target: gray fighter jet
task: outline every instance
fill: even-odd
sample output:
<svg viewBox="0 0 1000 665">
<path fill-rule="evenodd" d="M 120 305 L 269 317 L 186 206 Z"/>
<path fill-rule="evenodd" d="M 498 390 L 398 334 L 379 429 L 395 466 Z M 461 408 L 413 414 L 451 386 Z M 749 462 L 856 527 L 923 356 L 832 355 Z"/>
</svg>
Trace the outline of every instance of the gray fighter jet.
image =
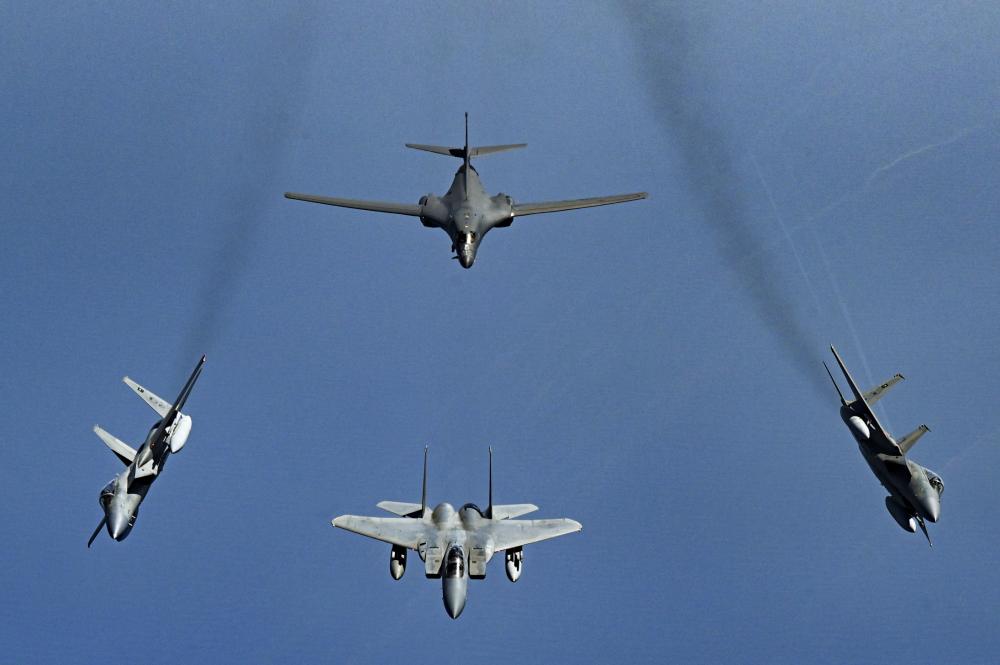
<svg viewBox="0 0 1000 665">
<path fill-rule="evenodd" d="M 581 199 L 534 203 L 515 203 L 511 197 L 502 193 L 490 197 L 482 185 L 477 171 L 470 163 L 470 158 L 525 147 L 527 144 L 518 144 L 468 147 L 468 114 L 466 113 L 465 147 L 461 148 L 407 143 L 406 147 L 463 159 L 463 165 L 459 168 L 447 193 L 441 197 L 429 194 L 421 198 L 417 204 L 401 204 L 328 197 L 288 192 L 284 193 L 286 198 L 328 205 L 418 217 L 425 227 L 443 229 L 452 240 L 452 249 L 463 268 L 470 268 L 474 263 L 479 245 L 486 234 L 492 229 L 510 226 L 516 217 L 613 204 L 647 198 L 647 194 L 643 192 Z"/>
<path fill-rule="evenodd" d="M 142 446 L 137 450 L 95 425 L 93 430 L 126 467 L 102 489 L 98 499 L 104 515 L 88 542 L 88 549 L 104 525 L 112 539 L 121 542 L 130 532 L 137 517 L 139 508 L 153 482 L 160 474 L 170 454 L 176 453 L 183 448 L 191 431 L 192 419 L 181 411 L 202 369 L 205 359 L 203 355 L 178 397 L 172 405 L 127 377 L 122 380 L 161 417 L 151 428 Z"/>
<path fill-rule="evenodd" d="M 884 499 L 888 511 L 903 529 L 913 533 L 918 525 L 931 545 L 925 521 L 936 522 L 940 513 L 941 499 L 944 489 L 942 480 L 937 474 L 907 458 L 906 454 L 929 428 L 923 424 L 897 442 L 879 422 L 871 407 L 892 387 L 905 378 L 899 373 L 875 388 L 862 394 L 832 345 L 832 351 L 855 398 L 852 402 L 845 400 L 828 366 L 824 365 L 840 397 L 841 404 L 840 415 L 856 440 L 863 456 L 875 475 L 890 494 Z"/>
<path fill-rule="evenodd" d="M 399 580 L 405 572 L 408 550 L 416 550 L 424 563 L 426 578 L 442 578 L 444 605 L 449 616 L 455 620 L 463 611 L 466 601 L 468 579 L 483 579 L 486 574 L 486 565 L 496 552 L 505 551 L 506 573 L 511 582 L 516 582 L 521 573 L 523 562 L 522 546 L 581 530 L 581 524 L 571 519 L 516 520 L 510 519 L 538 510 L 537 506 L 529 504 L 494 505 L 492 499 L 492 452 L 490 448 L 489 503 L 484 511 L 470 502 L 457 511 L 449 503 L 440 503 L 432 510 L 427 507 L 427 451 L 425 447 L 422 500 L 420 504 L 385 501 L 378 503 L 378 507 L 400 517 L 388 518 L 343 515 L 332 520 L 333 526 L 391 544 L 389 571 L 393 579 Z"/>
</svg>

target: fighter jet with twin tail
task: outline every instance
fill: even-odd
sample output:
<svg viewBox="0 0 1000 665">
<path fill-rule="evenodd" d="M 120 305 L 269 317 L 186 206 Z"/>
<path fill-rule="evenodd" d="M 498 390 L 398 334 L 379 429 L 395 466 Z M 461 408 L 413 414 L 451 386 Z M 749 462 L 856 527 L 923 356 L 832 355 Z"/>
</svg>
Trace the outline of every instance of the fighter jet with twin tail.
<svg viewBox="0 0 1000 665">
<path fill-rule="evenodd" d="M 940 513 L 943 482 L 937 474 L 907 458 L 906 454 L 929 428 L 925 425 L 921 425 L 898 441 L 891 436 L 880 423 L 871 407 L 891 388 L 905 378 L 898 373 L 877 387 L 862 394 L 836 350 L 830 347 L 854 396 L 852 401 L 846 401 L 827 365 L 827 370 L 840 398 L 841 404 L 840 415 L 854 437 L 864 458 L 875 475 L 890 494 L 885 499 L 886 507 L 899 526 L 913 534 L 918 525 L 931 545 L 925 521 L 937 522 Z"/>
<path fill-rule="evenodd" d="M 399 580 L 405 572 L 408 550 L 415 550 L 424 562 L 426 578 L 442 579 L 443 602 L 449 616 L 455 620 L 462 612 L 466 602 L 468 579 L 484 579 L 487 564 L 495 553 L 504 551 L 507 578 L 514 583 L 520 578 L 523 562 L 523 546 L 581 530 L 581 524 L 571 519 L 516 520 L 511 519 L 538 510 L 537 506 L 529 504 L 494 505 L 492 498 L 492 452 L 490 448 L 489 502 L 485 510 L 469 502 L 456 511 L 449 503 L 441 503 L 431 510 L 427 505 L 427 451 L 425 447 L 422 497 L 420 504 L 385 501 L 378 503 L 377 507 L 399 516 L 394 518 L 369 517 L 346 515 L 332 519 L 333 526 L 391 544 L 389 572 L 394 579 Z"/>
<path fill-rule="evenodd" d="M 126 376 L 123 380 L 138 396 L 158 414 L 159 418 L 151 427 L 143 445 L 137 450 L 95 425 L 93 430 L 126 467 L 102 489 L 98 499 L 104 515 L 88 542 L 88 549 L 103 527 L 107 527 L 108 534 L 116 541 L 121 541 L 131 532 L 138 514 L 139 508 L 153 482 L 158 478 L 169 456 L 180 451 L 185 444 L 191 431 L 192 419 L 181 411 L 203 367 L 206 356 L 202 356 L 190 377 L 172 405 Z"/>
<path fill-rule="evenodd" d="M 443 229 L 452 240 L 452 250 L 463 268 L 471 268 L 475 261 L 480 242 L 491 229 L 509 227 L 517 217 L 614 204 L 647 198 L 647 194 L 643 192 L 579 199 L 532 203 L 517 203 L 509 196 L 503 193 L 490 197 L 481 182 L 477 171 L 471 164 L 471 158 L 525 147 L 527 144 L 516 144 L 470 147 L 468 140 L 468 113 L 465 117 L 465 144 L 463 148 L 408 143 L 405 147 L 463 159 L 463 165 L 458 169 L 448 193 L 440 197 L 430 193 L 422 197 L 416 205 L 329 197 L 289 192 L 284 193 L 286 198 L 321 204 L 417 217 L 425 227 Z"/>
</svg>

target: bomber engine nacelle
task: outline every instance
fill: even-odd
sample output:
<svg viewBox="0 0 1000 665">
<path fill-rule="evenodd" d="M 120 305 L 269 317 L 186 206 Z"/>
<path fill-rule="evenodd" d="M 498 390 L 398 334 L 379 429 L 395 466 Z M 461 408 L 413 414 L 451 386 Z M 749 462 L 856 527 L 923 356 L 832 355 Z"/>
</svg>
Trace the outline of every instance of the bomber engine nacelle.
<svg viewBox="0 0 1000 665">
<path fill-rule="evenodd" d="M 900 527 L 909 532 L 914 533 L 917 527 L 916 520 L 903 505 L 902 505 L 892 496 L 885 497 L 885 503 L 888 510 Z"/>
<path fill-rule="evenodd" d="M 179 414 L 171 432 L 169 443 L 171 453 L 176 453 L 183 448 L 191 431 L 192 423 L 191 417 L 183 414 Z"/>
<path fill-rule="evenodd" d="M 391 551 L 389 568 L 391 576 L 394 580 L 398 580 L 404 575 L 406 567 L 407 552 L 407 548 L 393 544 Z"/>
<path fill-rule="evenodd" d="M 508 579 L 512 582 L 516 582 L 521 575 L 523 562 L 523 551 L 521 547 L 505 550 L 505 569 Z"/>
</svg>

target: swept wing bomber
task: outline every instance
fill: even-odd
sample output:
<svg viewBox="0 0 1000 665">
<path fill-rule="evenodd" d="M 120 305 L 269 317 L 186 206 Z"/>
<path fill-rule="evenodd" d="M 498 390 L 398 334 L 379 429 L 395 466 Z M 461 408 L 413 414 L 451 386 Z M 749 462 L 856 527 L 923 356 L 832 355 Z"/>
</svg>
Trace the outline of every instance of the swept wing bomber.
<svg viewBox="0 0 1000 665">
<path fill-rule="evenodd" d="M 468 147 L 468 114 L 466 114 L 465 146 L 461 148 L 419 144 L 405 144 L 410 148 L 458 158 L 463 160 L 447 193 L 441 197 L 431 194 L 422 197 L 417 204 L 403 204 L 329 197 L 289 192 L 284 193 L 286 198 L 328 205 L 418 217 L 425 227 L 443 229 L 452 240 L 452 250 L 463 268 L 471 268 L 476 258 L 478 247 L 484 237 L 491 229 L 509 227 L 517 217 L 613 204 L 647 198 L 646 192 L 537 203 L 517 203 L 508 195 L 500 193 L 490 198 L 470 161 L 474 157 L 525 147 L 527 144 L 517 144 Z"/>
<path fill-rule="evenodd" d="M 581 530 L 581 524 L 570 519 L 515 520 L 511 519 L 538 510 L 537 506 L 529 504 L 494 505 L 492 499 L 492 450 L 490 450 L 489 502 L 485 510 L 469 502 L 456 511 L 449 503 L 441 503 L 431 510 L 426 501 L 427 451 L 425 447 L 422 499 L 420 504 L 385 501 L 378 503 L 378 507 L 399 517 L 390 518 L 343 515 L 332 520 L 333 526 L 391 544 L 390 573 L 393 579 L 399 580 L 405 572 L 408 550 L 416 550 L 424 563 L 426 578 L 442 578 L 443 603 L 449 616 L 455 620 L 463 611 L 466 601 L 468 579 L 483 579 L 486 574 L 486 565 L 496 552 L 504 551 L 506 573 L 511 582 L 516 582 L 521 573 L 523 558 L 522 547 L 526 545 Z"/>
<path fill-rule="evenodd" d="M 846 401 L 828 366 L 827 370 L 841 400 L 840 416 L 856 440 L 863 456 L 875 475 L 890 494 L 885 499 L 886 507 L 899 526 L 913 534 L 918 525 L 930 544 L 931 540 L 924 521 L 937 522 L 944 488 L 941 478 L 932 471 L 907 458 L 906 454 L 929 428 L 925 425 L 921 425 L 898 441 L 891 436 L 879 422 L 871 406 L 904 377 L 898 373 L 877 387 L 862 394 L 836 350 L 830 346 L 854 396 L 854 400 Z"/>
<path fill-rule="evenodd" d="M 172 405 L 126 376 L 123 381 L 159 415 L 160 419 L 154 423 L 141 447 L 137 450 L 95 425 L 93 430 L 126 467 L 102 489 L 98 499 L 104 515 L 88 542 L 88 549 L 105 525 L 111 538 L 120 542 L 130 533 L 137 517 L 139 508 L 153 482 L 158 478 L 169 456 L 180 451 L 186 443 L 191 430 L 192 419 L 181 411 L 203 367 L 206 356 L 202 356 L 190 377 Z"/>
</svg>

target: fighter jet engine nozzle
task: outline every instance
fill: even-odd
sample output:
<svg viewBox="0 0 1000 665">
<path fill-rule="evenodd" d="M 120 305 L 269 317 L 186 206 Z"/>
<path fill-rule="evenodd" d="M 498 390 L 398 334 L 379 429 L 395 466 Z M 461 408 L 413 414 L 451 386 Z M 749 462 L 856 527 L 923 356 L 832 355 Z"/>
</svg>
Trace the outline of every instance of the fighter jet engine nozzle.
<svg viewBox="0 0 1000 665">
<path fill-rule="evenodd" d="M 395 580 L 401 579 L 405 572 L 407 555 L 407 548 L 397 545 L 393 545 L 391 550 L 389 567 L 391 576 Z"/>
<path fill-rule="evenodd" d="M 870 438 L 870 429 L 863 419 L 858 416 L 851 416 L 848 421 L 848 424 L 856 438 L 866 440 Z"/>
<path fill-rule="evenodd" d="M 192 419 L 189 415 L 180 414 L 175 422 L 170 436 L 169 443 L 171 453 L 177 453 L 183 448 L 190 433 L 192 425 Z"/>
<path fill-rule="evenodd" d="M 899 526 L 910 533 L 915 533 L 917 526 L 916 521 L 913 515 L 892 496 L 886 496 L 885 501 L 886 507 Z"/>
<path fill-rule="evenodd" d="M 512 582 L 516 582 L 519 578 L 522 572 L 523 556 L 523 551 L 521 547 L 505 550 L 505 569 L 508 579 Z"/>
</svg>

